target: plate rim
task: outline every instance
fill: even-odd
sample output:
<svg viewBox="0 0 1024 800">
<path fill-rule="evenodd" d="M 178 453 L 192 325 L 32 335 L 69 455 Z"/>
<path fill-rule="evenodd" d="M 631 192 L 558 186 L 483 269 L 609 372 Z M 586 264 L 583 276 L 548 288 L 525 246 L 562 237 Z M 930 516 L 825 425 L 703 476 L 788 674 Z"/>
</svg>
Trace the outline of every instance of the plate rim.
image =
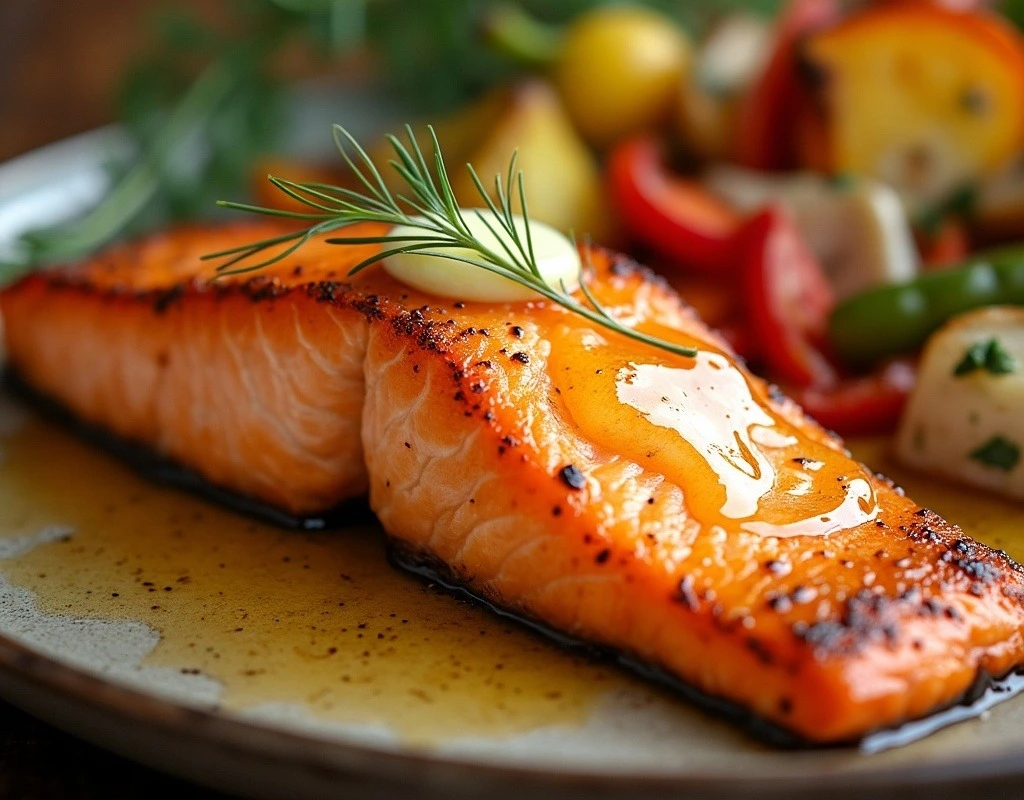
<svg viewBox="0 0 1024 800">
<path fill-rule="evenodd" d="M 88 160 L 90 153 L 94 158 L 105 152 L 114 156 L 131 152 L 131 145 L 122 128 L 116 124 L 110 124 L 64 138 L 14 156 L 0 163 L 0 179 L 5 190 L 0 195 L 0 204 L 7 202 L 30 189 L 33 184 L 37 185 L 51 176 L 55 176 Z M 102 166 L 99 162 L 92 161 L 94 167 Z"/>
<path fill-rule="evenodd" d="M 515 780 L 522 791 L 524 782 L 537 789 L 601 790 L 601 794 L 629 792 L 632 796 L 701 796 L 710 791 L 728 790 L 742 797 L 798 797 L 807 792 L 841 791 L 856 782 L 858 791 L 940 788 L 947 791 L 964 782 L 980 789 L 976 781 L 1024 778 L 1024 759 L 1017 754 L 923 765 L 902 765 L 873 770 L 820 772 L 805 777 L 798 774 L 738 777 L 695 771 L 686 775 L 651 775 L 633 771 L 599 772 L 579 766 L 557 770 L 520 764 L 502 765 L 446 753 L 432 754 L 428 751 L 405 751 L 345 741 L 340 737 L 317 737 L 221 711 L 199 708 L 110 680 L 47 655 L 0 632 L 0 671 L 54 694 L 121 719 L 178 735 L 184 732 L 211 745 L 342 776 L 354 774 L 362 778 L 395 777 L 397 766 L 403 778 L 429 774 L 434 778 L 474 787 L 474 795 Z M 302 761 L 291 755 L 306 750 Z M 17 699 L 6 695 L 4 699 L 17 705 Z M 58 722 L 50 722 L 56 727 L 68 730 Z"/>
</svg>

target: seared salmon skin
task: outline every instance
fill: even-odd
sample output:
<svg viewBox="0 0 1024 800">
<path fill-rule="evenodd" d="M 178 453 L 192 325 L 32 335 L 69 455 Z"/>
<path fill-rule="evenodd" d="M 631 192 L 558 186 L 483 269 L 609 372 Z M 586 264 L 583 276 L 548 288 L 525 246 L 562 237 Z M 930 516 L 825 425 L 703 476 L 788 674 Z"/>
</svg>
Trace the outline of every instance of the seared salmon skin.
<svg viewBox="0 0 1024 800">
<path fill-rule="evenodd" d="M 662 281 L 624 257 L 596 249 L 588 251 L 588 282 L 595 297 L 627 325 L 698 349 L 695 358 L 682 357 L 626 338 L 544 300 L 506 304 L 470 303 L 424 295 L 397 282 L 377 265 L 350 279 L 346 272 L 376 246 L 336 246 L 317 240 L 263 272 L 219 279 L 200 255 L 280 234 L 277 223 L 182 228 L 116 247 L 77 266 L 34 274 L 0 294 L 9 361 L 22 378 L 84 419 L 199 471 L 211 482 L 301 515 L 367 492 L 373 509 L 402 559 L 429 567 L 497 607 L 567 636 L 606 648 L 749 712 L 810 743 L 848 742 L 956 704 L 984 676 L 1003 676 L 1024 664 L 1024 571 L 1007 556 L 971 539 L 850 457 L 843 444 L 749 371 Z"/>
</svg>

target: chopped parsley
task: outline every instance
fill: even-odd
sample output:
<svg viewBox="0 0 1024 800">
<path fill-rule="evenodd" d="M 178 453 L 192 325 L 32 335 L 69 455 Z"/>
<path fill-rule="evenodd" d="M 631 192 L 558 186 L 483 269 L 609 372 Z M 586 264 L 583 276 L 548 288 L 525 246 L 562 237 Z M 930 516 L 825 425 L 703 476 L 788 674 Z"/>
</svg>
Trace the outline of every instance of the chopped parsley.
<svg viewBox="0 0 1024 800">
<path fill-rule="evenodd" d="M 1017 361 L 1002 346 L 996 338 L 972 344 L 954 370 L 954 375 L 958 377 L 972 373 L 979 370 L 985 370 L 993 375 L 1003 375 L 1015 372 L 1018 367 Z"/>
<path fill-rule="evenodd" d="M 998 434 L 969 454 L 970 458 L 988 466 L 1007 472 L 1013 470 L 1020 460 L 1020 447 L 1015 443 Z"/>
</svg>

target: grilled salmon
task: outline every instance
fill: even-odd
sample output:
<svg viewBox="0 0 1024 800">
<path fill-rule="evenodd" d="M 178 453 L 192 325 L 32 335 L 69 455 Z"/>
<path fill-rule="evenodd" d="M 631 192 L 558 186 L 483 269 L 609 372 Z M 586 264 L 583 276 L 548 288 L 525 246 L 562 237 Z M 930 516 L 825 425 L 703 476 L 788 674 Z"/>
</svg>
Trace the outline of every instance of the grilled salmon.
<svg viewBox="0 0 1024 800">
<path fill-rule="evenodd" d="M 493 305 L 438 299 L 407 288 L 376 267 L 349 279 L 346 270 L 369 254 L 367 248 L 314 242 L 260 274 L 219 279 L 199 255 L 281 233 L 276 223 L 184 228 L 120 246 L 74 267 L 32 275 L 0 294 L 9 359 L 22 378 L 78 415 L 199 471 L 211 482 L 302 514 L 368 491 L 371 505 L 403 561 L 435 571 L 498 607 L 547 628 L 619 653 L 814 743 L 846 742 L 957 703 L 984 675 L 1001 676 L 1024 664 L 1024 571 L 1007 556 L 971 539 L 850 457 L 843 444 L 744 367 L 663 282 L 624 257 L 591 249 L 589 285 L 601 303 L 629 325 L 699 350 L 695 358 L 673 355 L 599 327 L 546 301 Z"/>
</svg>

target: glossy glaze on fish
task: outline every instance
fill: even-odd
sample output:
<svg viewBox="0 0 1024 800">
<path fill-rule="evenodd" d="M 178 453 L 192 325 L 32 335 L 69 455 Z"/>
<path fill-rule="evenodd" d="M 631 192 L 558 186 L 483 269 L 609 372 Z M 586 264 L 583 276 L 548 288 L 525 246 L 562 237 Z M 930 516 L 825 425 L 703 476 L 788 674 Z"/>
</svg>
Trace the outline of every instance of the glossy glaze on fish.
<svg viewBox="0 0 1024 800">
<path fill-rule="evenodd" d="M 958 700 L 984 674 L 1001 675 L 1024 663 L 1024 571 L 1006 556 L 972 540 L 849 457 L 842 445 L 747 370 L 664 284 L 624 258 L 593 250 L 593 294 L 629 324 L 700 349 L 693 360 L 637 344 L 546 302 L 507 304 L 464 303 L 417 294 L 374 267 L 351 281 L 344 274 L 367 250 L 313 243 L 263 274 L 217 281 L 198 255 L 271 235 L 280 229 L 264 224 L 184 229 L 113 249 L 75 268 L 32 276 L 0 295 L 10 359 L 23 378 L 82 417 L 192 467 L 214 483 L 300 513 L 316 511 L 366 491 L 381 523 L 406 556 L 443 568 L 448 578 L 504 609 L 580 640 L 614 649 L 815 743 L 847 741 L 930 713 Z"/>
</svg>

